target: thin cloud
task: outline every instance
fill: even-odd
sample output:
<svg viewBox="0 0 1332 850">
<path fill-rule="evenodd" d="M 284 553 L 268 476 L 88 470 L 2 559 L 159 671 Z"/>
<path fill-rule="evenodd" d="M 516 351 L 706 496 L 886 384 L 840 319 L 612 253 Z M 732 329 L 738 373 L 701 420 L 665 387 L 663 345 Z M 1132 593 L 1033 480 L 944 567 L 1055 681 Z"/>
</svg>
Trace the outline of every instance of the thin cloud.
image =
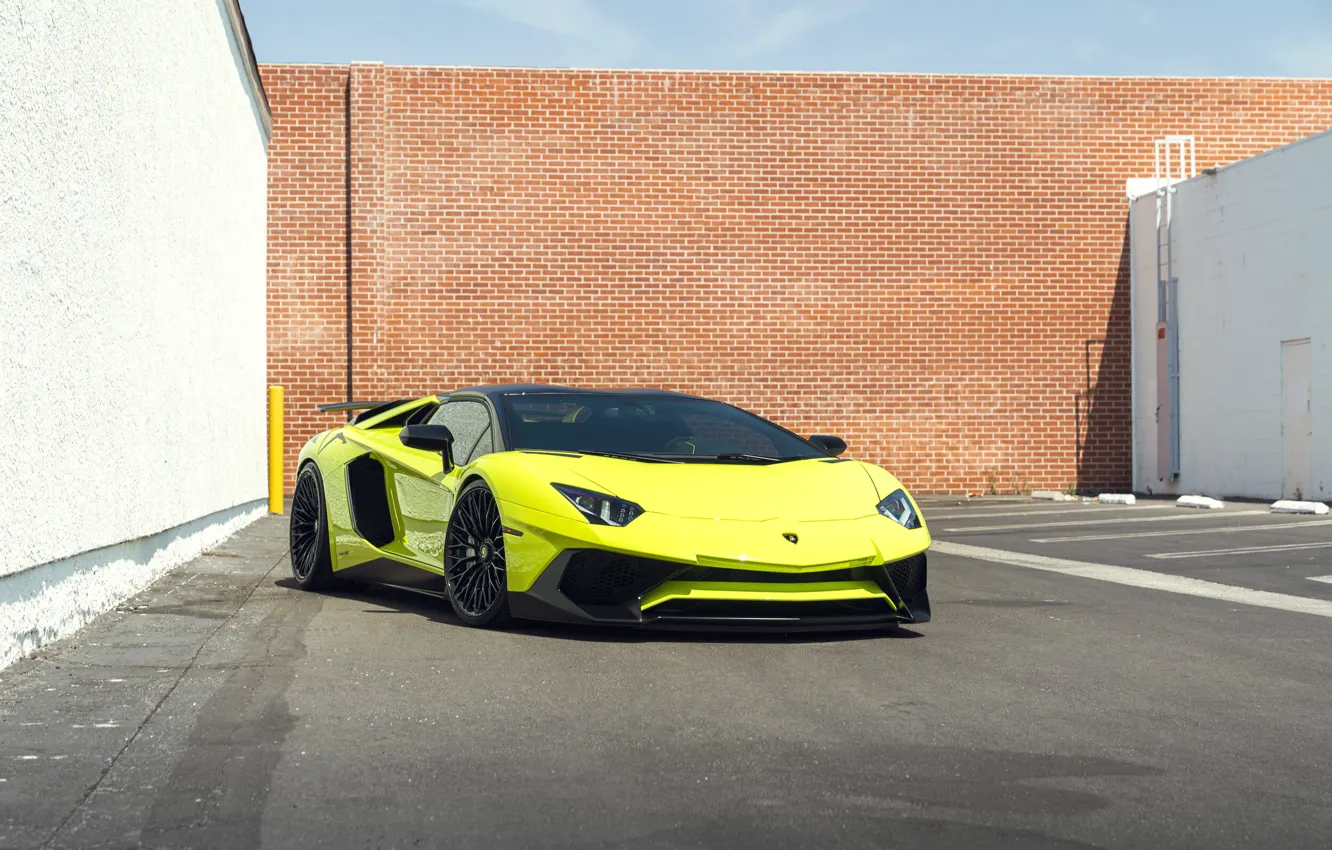
<svg viewBox="0 0 1332 850">
<path fill-rule="evenodd" d="M 981 48 L 981 53 L 988 58 L 1007 63 L 1028 59 L 1033 55 L 1034 45 L 1027 37 L 1006 37 L 992 42 Z"/>
<path fill-rule="evenodd" d="M 629 54 L 638 46 L 639 40 L 635 32 L 607 15 L 590 0 L 452 0 L 457 5 L 468 7 L 536 30 L 601 49 L 606 55 L 602 58 L 620 58 Z"/>
<path fill-rule="evenodd" d="M 1040 73 L 1048 70 L 1033 62 L 1034 57 L 1047 62 L 1053 59 L 1061 60 L 1064 66 L 1076 68 L 1085 73 L 1111 64 L 1122 55 L 1111 49 L 1102 40 L 1084 37 L 1064 39 L 1053 45 L 1042 45 L 1024 37 L 1010 37 L 997 40 L 983 47 L 979 54 L 1000 64 L 995 67 L 1001 72 Z"/>
<path fill-rule="evenodd" d="M 753 59 L 774 54 L 805 40 L 815 32 L 833 25 L 862 11 L 869 4 L 864 0 L 844 0 L 844 2 L 803 2 L 767 16 L 760 22 L 747 39 L 740 40 L 732 49 L 733 55 L 747 59 Z"/>
<path fill-rule="evenodd" d="M 1113 0 L 1113 2 L 1104 2 L 1099 4 L 1098 10 L 1103 18 L 1115 21 L 1127 21 L 1137 28 L 1144 31 L 1142 35 L 1147 38 L 1151 38 L 1158 34 L 1154 32 L 1159 22 L 1159 17 L 1154 9 L 1139 2 L 1125 2 L 1125 0 Z"/>
<path fill-rule="evenodd" d="M 1087 66 L 1103 66 L 1108 64 L 1118 56 L 1116 52 L 1111 50 L 1101 41 L 1084 37 L 1074 39 L 1069 45 L 1069 52 L 1076 60 Z"/>
<path fill-rule="evenodd" d="M 1282 39 L 1272 44 L 1266 51 L 1267 58 L 1278 70 L 1287 75 L 1301 77 L 1332 77 L 1332 33 L 1319 33 L 1315 32 L 1297 37 Z"/>
</svg>

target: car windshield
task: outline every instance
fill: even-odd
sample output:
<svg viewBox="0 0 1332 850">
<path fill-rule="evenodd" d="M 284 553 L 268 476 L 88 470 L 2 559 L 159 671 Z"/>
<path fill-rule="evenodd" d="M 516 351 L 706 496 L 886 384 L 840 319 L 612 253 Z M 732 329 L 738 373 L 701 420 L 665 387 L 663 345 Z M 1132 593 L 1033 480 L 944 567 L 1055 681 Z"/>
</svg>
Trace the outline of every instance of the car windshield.
<svg viewBox="0 0 1332 850">
<path fill-rule="evenodd" d="M 658 460 L 756 462 L 829 457 L 805 440 L 757 416 L 721 402 L 695 398 L 645 393 L 536 393 L 503 397 L 511 449 L 600 453 Z"/>
</svg>

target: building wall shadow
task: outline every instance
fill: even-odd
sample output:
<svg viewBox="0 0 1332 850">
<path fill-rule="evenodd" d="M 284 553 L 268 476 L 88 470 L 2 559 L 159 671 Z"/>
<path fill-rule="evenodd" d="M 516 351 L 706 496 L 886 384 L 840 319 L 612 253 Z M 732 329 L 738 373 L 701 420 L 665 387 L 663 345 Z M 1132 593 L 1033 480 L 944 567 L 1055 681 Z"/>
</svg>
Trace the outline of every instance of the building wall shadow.
<svg viewBox="0 0 1332 850">
<path fill-rule="evenodd" d="M 1085 340 L 1083 344 L 1083 386 L 1075 396 L 1077 488 L 1081 494 L 1110 490 L 1127 491 L 1132 485 L 1132 399 L 1131 280 L 1131 236 L 1126 215 L 1117 270 L 1104 336 Z"/>
</svg>

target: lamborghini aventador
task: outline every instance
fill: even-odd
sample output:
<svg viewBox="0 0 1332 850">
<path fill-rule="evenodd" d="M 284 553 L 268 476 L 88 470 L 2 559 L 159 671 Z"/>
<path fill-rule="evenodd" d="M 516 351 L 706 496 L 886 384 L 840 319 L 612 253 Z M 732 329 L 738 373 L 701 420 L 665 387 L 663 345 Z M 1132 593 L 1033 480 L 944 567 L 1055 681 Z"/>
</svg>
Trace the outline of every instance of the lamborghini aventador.
<svg viewBox="0 0 1332 850">
<path fill-rule="evenodd" d="M 445 596 L 464 624 L 496 627 L 512 618 L 637 626 L 771 629 L 880 627 L 929 620 L 925 562 L 930 535 L 915 501 L 892 474 L 869 463 L 842 458 L 846 443 L 830 436 L 801 437 L 763 418 L 722 402 L 663 391 L 605 391 L 504 384 L 386 403 L 325 405 L 321 410 L 359 411 L 346 424 L 313 437 L 300 452 L 290 517 L 290 561 L 297 584 L 312 591 L 345 581 L 387 584 Z"/>
</svg>

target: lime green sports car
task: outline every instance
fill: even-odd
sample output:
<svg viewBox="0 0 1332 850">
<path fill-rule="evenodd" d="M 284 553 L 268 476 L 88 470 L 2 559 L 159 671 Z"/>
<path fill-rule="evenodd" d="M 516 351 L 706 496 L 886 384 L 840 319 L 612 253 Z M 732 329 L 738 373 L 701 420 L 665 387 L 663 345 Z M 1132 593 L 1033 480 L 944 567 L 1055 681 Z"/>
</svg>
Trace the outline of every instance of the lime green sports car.
<svg viewBox="0 0 1332 850">
<path fill-rule="evenodd" d="M 460 620 L 474 626 L 498 626 L 511 618 L 636 626 L 773 629 L 874 627 L 927 621 L 926 554 L 931 538 L 916 504 L 893 475 L 871 464 L 839 457 L 847 446 L 834 436 L 802 437 L 726 403 L 664 391 L 602 391 L 531 385 L 502 385 L 381 404 L 337 404 L 320 410 L 359 410 L 347 424 L 312 438 L 301 451 L 290 519 L 290 558 L 296 582 L 312 591 L 342 579 L 392 585 L 446 596 Z"/>
</svg>

